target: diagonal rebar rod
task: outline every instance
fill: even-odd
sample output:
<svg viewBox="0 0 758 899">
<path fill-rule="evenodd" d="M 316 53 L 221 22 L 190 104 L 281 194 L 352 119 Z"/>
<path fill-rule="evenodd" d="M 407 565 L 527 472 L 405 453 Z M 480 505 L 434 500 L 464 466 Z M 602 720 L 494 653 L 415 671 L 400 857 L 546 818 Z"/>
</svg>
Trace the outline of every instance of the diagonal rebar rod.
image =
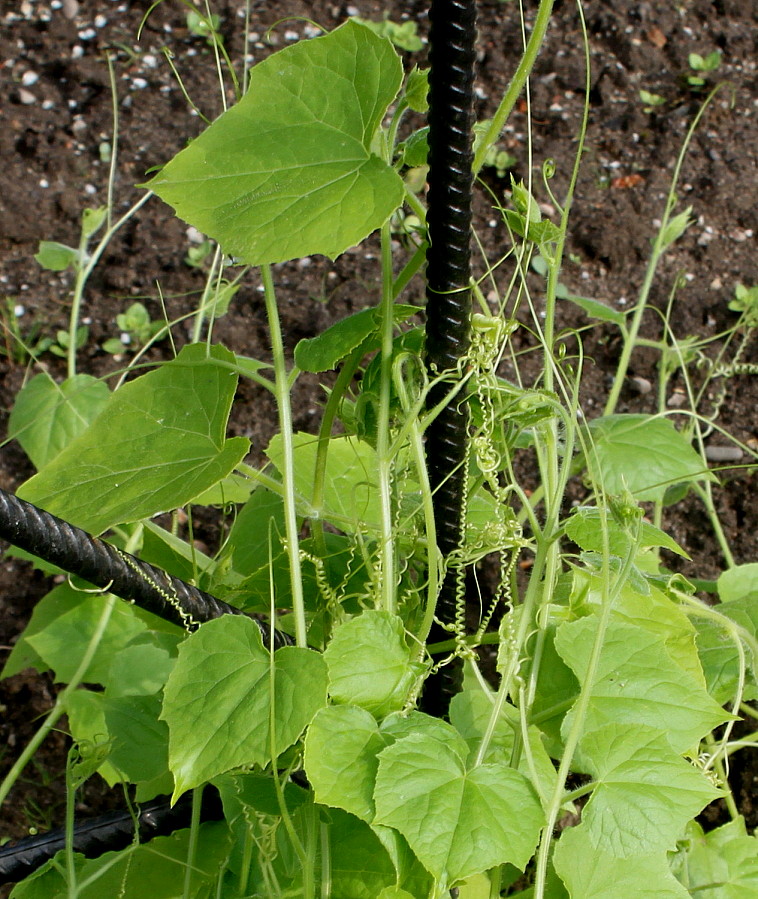
<svg viewBox="0 0 758 899">
<path fill-rule="evenodd" d="M 88 858 L 95 858 L 105 853 L 127 848 L 135 841 L 135 830 L 141 844 L 156 837 L 168 835 L 191 824 L 192 793 L 185 793 L 172 807 L 168 796 L 162 796 L 140 804 L 134 816 L 128 811 L 114 811 L 81 823 L 74 828 L 73 849 Z M 0 885 L 19 882 L 38 869 L 66 845 L 66 832 L 61 829 L 26 838 L 12 845 L 0 847 Z M 210 784 L 203 793 L 200 815 L 201 822 L 223 819 L 223 810 L 219 792 Z"/>
<path fill-rule="evenodd" d="M 473 89 L 476 29 L 476 0 L 432 0 L 430 11 L 429 176 L 428 215 L 430 246 L 427 255 L 427 368 L 432 379 L 443 372 L 457 373 L 460 360 L 468 352 L 471 305 L 470 235 L 472 212 L 472 173 Z M 438 545 L 443 557 L 448 557 L 459 548 L 462 531 L 463 496 L 466 485 L 465 457 L 468 432 L 467 406 L 459 397 L 443 408 L 426 431 L 427 462 L 434 501 Z M 450 566 L 441 588 L 437 606 L 437 622 L 430 635 L 430 643 L 450 639 L 449 629 L 455 619 L 457 572 Z M 437 676 L 429 679 L 422 702 L 427 712 L 444 715 L 460 674 L 450 665 Z M 430 391 L 427 408 L 435 408 L 449 391 L 450 383 L 441 383 Z"/>
<path fill-rule="evenodd" d="M 241 615 L 245 613 L 190 584 L 116 547 L 5 491 L 0 488 L 0 538 L 56 566 L 190 631 L 196 630 L 202 623 L 226 614 Z M 293 643 L 288 635 L 273 629 L 273 644 L 275 648 Z M 271 630 L 265 623 L 255 620 L 261 630 L 264 646 L 270 646 Z"/>
</svg>

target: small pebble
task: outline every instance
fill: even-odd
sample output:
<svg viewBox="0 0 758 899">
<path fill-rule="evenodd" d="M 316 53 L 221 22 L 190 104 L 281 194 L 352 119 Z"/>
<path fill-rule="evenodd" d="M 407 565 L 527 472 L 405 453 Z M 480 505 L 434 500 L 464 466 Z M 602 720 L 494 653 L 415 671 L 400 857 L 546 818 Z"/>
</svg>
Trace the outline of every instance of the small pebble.
<svg viewBox="0 0 758 899">
<path fill-rule="evenodd" d="M 648 394 L 652 388 L 651 382 L 648 379 L 638 376 L 630 378 L 630 386 L 635 392 L 641 395 Z"/>
<path fill-rule="evenodd" d="M 738 446 L 707 446 L 705 449 L 705 455 L 707 460 L 715 462 L 739 462 L 743 457 L 743 452 Z"/>
<path fill-rule="evenodd" d="M 63 13 L 66 18 L 70 20 L 75 18 L 79 10 L 79 3 L 75 0 L 63 0 L 62 5 Z"/>
<path fill-rule="evenodd" d="M 28 70 L 22 74 L 21 83 L 24 87 L 30 87 L 34 85 L 39 79 L 39 75 L 35 72 L 31 70 Z"/>
<path fill-rule="evenodd" d="M 90 27 L 78 33 L 79 40 L 88 41 L 93 39 L 96 37 L 97 33 L 95 29 Z"/>
<path fill-rule="evenodd" d="M 687 398 L 685 394 L 681 392 L 676 391 L 667 399 L 667 406 L 671 408 L 679 408 L 683 406 L 687 402 Z"/>
<path fill-rule="evenodd" d="M 21 88 L 18 95 L 20 102 L 24 105 L 32 105 L 36 102 L 36 98 L 34 94 L 27 90 Z"/>
</svg>

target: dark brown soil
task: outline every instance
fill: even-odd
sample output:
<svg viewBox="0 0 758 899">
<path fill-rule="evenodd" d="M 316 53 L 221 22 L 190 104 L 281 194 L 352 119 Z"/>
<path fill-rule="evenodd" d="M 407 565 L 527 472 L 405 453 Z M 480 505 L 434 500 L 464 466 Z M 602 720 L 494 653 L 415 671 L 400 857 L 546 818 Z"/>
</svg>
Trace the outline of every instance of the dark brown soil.
<svg viewBox="0 0 758 899">
<path fill-rule="evenodd" d="M 684 136 L 711 85 L 729 80 L 705 114 L 683 167 L 679 190 L 682 207 L 692 204 L 695 223 L 666 257 L 652 291 L 653 306 L 664 309 L 676 277 L 682 276 L 670 323 L 678 338 L 717 336 L 737 320 L 728 305 L 737 283 L 758 284 L 756 157 L 758 153 L 758 5 L 752 0 L 692 0 L 685 4 L 590 0 L 584 6 L 591 58 L 589 129 L 573 214 L 563 281 L 574 291 L 625 310 L 634 304 L 643 279 L 650 245 Z M 201 130 L 165 62 L 162 47 L 172 48 L 188 94 L 211 120 L 223 108 L 208 43 L 188 31 L 182 4 L 164 3 L 153 12 L 137 42 L 143 3 L 2 0 L 0 17 L 0 286 L 3 296 L 25 311 L 17 321 L 24 334 L 37 321 L 46 335 L 67 327 L 71 284 L 70 274 L 42 271 L 33 258 L 41 238 L 76 245 L 82 209 L 104 203 L 109 172 L 102 145 L 112 141 L 111 91 L 105 53 L 111 51 L 119 108 L 118 176 L 114 192 L 119 215 L 141 195 L 135 185 Z M 89 285 L 84 310 L 91 334 L 79 357 L 80 370 L 103 376 L 120 365 L 99 346 L 119 332 L 114 319 L 135 298 L 142 298 L 154 318 L 161 319 L 158 284 L 172 320 L 193 309 L 205 276 L 184 262 L 190 243 L 185 225 L 154 199 L 115 236 Z M 547 158 L 555 160 L 554 194 L 561 198 L 570 177 L 585 94 L 582 30 L 574 3 L 556 0 L 553 20 L 531 84 L 531 149 L 526 103 L 516 106 L 502 144 L 516 159 L 514 176 L 528 179 L 530 163 L 539 197 L 540 169 Z M 379 287 L 375 242 L 370 241 L 331 264 L 319 257 L 277 267 L 282 320 L 288 346 L 376 299 Z M 305 16 L 331 29 L 355 11 L 367 18 L 415 19 L 426 35 L 428 2 L 253 1 L 250 52 L 257 62 L 272 50 L 264 40 L 266 29 L 284 15 Z M 45 746 L 4 812 L 0 836 L 16 838 L 35 828 L 61 823 L 65 739 L 57 738 Z M 478 117 L 491 115 L 516 65 L 522 40 L 517 4 L 481 0 Z M 0 684 L 2 766 L 7 766 L 34 731 L 37 718 L 49 708 L 55 688 L 45 676 L 21 675 Z M 738 563 L 758 560 L 758 516 L 754 472 L 728 471 L 714 495 L 726 536 Z M 48 584 L 21 563 L 7 558 L 0 567 L 0 647 L 10 648 Z M 725 564 L 699 501 L 690 497 L 667 515 L 666 526 L 694 558 L 685 572 L 700 578 L 715 578 Z M 268 347 L 262 303 L 254 278 L 239 292 L 228 315 L 216 324 L 214 338 L 245 354 L 265 359 Z M 616 364 L 620 343 L 615 328 L 606 324 L 584 332 L 584 352 L 590 360 L 582 402 L 587 418 L 600 414 Z M 749 447 L 758 445 L 758 379 L 742 374 L 727 380 L 717 423 Z M 245 384 L 234 410 L 233 432 L 251 436 L 256 457 L 271 434 L 276 411 L 265 393 Z M 244 33 L 243 3 L 221 0 L 214 4 L 231 58 L 240 59 Z M 484 194 L 477 201 L 477 230 L 491 260 L 505 247 L 503 226 Z M 33 370 L 3 354 L 0 342 L 0 412 L 5 420 L 21 383 Z M 18 445 L 8 443 L 0 450 L 0 486 L 13 491 L 33 470 Z M 687 85 L 688 53 L 722 51 L 722 63 L 701 92 Z M 752 827 L 758 820 L 750 793 L 757 768 L 745 755 L 733 763 L 735 792 Z M 313 429 L 321 399 L 317 379 L 306 379 L 296 395 L 296 428 Z M 643 350 L 634 356 L 631 375 L 656 384 L 657 353 Z M 638 393 L 627 386 L 618 411 L 653 411 L 656 392 Z M 277 25 L 271 40 L 280 47 L 308 27 L 302 19 Z M 589 321 L 574 305 L 564 303 L 559 328 L 584 327 Z M 662 96 L 665 104 L 649 110 L 639 97 L 640 89 Z M 648 313 L 643 334 L 660 337 L 660 316 Z M 42 360 L 55 374 L 66 373 L 61 361 L 47 353 Z M 507 184 L 488 172 L 484 180 L 500 195 Z M 190 336 L 191 322 L 174 328 L 179 343 Z M 758 362 L 758 350 L 753 342 L 742 361 Z M 112 798 L 98 794 L 90 805 L 101 810 Z M 528 348 L 527 334 L 516 332 L 516 350 Z M 511 274 L 502 270 L 497 279 L 502 288 Z"/>
</svg>

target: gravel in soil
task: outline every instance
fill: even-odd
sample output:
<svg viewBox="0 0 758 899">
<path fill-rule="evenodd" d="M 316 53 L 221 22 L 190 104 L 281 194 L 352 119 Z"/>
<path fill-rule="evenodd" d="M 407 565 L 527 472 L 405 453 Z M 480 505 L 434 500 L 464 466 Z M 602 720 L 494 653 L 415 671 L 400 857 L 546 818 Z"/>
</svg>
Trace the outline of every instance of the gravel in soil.
<svg viewBox="0 0 758 899">
<path fill-rule="evenodd" d="M 642 283 L 650 246 L 685 134 L 712 84 L 728 81 L 705 113 L 681 172 L 678 208 L 692 205 L 693 224 L 665 257 L 650 296 L 655 309 L 664 310 L 677 283 L 670 326 L 677 339 L 714 337 L 705 354 L 714 358 L 720 335 L 737 320 L 728 305 L 737 283 L 758 284 L 756 155 L 758 151 L 758 4 L 741 0 L 692 0 L 686 4 L 590 0 L 584 6 L 591 64 L 587 141 L 572 214 L 563 279 L 571 292 L 601 300 L 621 311 L 633 306 Z M 135 186 L 201 130 L 165 60 L 164 47 L 173 50 L 185 90 L 209 120 L 223 108 L 209 45 L 189 30 L 181 4 L 159 4 L 136 39 L 143 11 L 141 4 L 63 0 L 0 4 L 0 292 L 23 335 L 36 323 L 46 336 L 68 327 L 70 274 L 43 271 L 33 259 L 39 239 L 77 245 L 82 210 L 105 203 L 113 138 L 111 83 L 105 56 L 109 52 L 120 113 L 115 208 L 120 216 L 141 196 Z M 155 320 L 163 318 L 161 296 L 171 320 L 191 312 L 204 285 L 203 267 L 190 267 L 185 258 L 199 237 L 154 199 L 121 229 L 107 249 L 86 291 L 84 313 L 90 336 L 79 354 L 79 369 L 104 377 L 118 369 L 121 361 L 100 349 L 105 339 L 119 335 L 115 316 L 139 298 Z M 521 99 L 504 131 L 501 147 L 514 157 L 513 175 L 540 184 L 542 165 L 555 160 L 551 190 L 560 198 L 569 182 L 586 90 L 581 23 L 573 3 L 559 1 L 531 83 L 529 106 Z M 276 266 L 284 333 L 289 348 L 351 312 L 376 303 L 379 289 L 376 240 L 371 239 L 333 263 L 314 257 Z M 266 30 L 283 16 L 304 16 L 331 29 L 351 14 L 416 21 L 423 36 L 428 33 L 427 2 L 260 2 L 253 0 L 247 51 L 252 64 L 278 47 L 315 32 L 303 18 L 282 22 L 266 38 Z M 2 835 L 16 837 L 61 821 L 66 740 L 59 734 L 48 742 L 3 812 Z M 516 65 L 522 40 L 517 5 L 485 0 L 479 3 L 478 117 L 491 115 Z M 57 689 L 45 675 L 22 674 L 0 684 L 2 764 L 7 766 L 32 734 Z M 736 466 L 722 474 L 714 496 L 727 540 L 737 562 L 758 560 L 758 505 L 755 500 L 755 475 Z M 588 366 L 582 405 L 588 419 L 601 413 L 621 348 L 614 326 L 590 324 L 578 306 L 561 304 L 559 329 L 580 328 Z M 701 410 L 745 445 L 756 447 L 758 382 L 753 374 L 717 379 Z M 700 578 L 715 578 L 725 565 L 700 501 L 691 496 L 667 513 L 665 525 L 694 558 L 682 570 Z M 11 647 L 49 583 L 22 563 L 6 557 L 0 566 L 0 646 Z M 270 355 L 259 286 L 251 277 L 215 329 L 213 338 L 259 359 Z M 230 430 L 251 437 L 255 462 L 271 433 L 276 411 L 268 395 L 248 383 L 241 387 Z M 618 412 L 650 412 L 656 403 L 657 354 L 646 349 L 635 354 Z M 477 197 L 476 229 L 488 259 L 498 258 L 507 242 L 502 222 L 484 191 Z M 5 420 L 24 378 L 33 372 L 0 345 L 0 412 Z M 221 33 L 233 59 L 241 58 L 245 33 L 242 2 L 217 2 Z M 319 417 L 320 378 L 303 379 L 295 398 L 295 427 L 313 430 Z M 0 486 L 11 491 L 33 472 L 20 447 L 10 442 L 0 451 Z M 758 767 L 737 757 L 731 775 L 750 826 L 758 824 L 751 797 Z M 701 91 L 687 84 L 689 53 L 721 52 L 721 63 Z M 529 333 L 522 328 L 513 336 L 523 378 L 530 378 Z M 118 804 L 120 796 L 92 787 L 97 796 L 82 796 L 83 812 Z M 642 331 L 647 338 L 661 337 L 661 316 L 649 313 Z M 495 272 L 490 299 L 504 289 L 512 273 L 504 267 Z M 483 179 L 499 199 L 508 183 L 488 171 Z M 65 374 L 61 361 L 46 353 L 41 362 L 56 376 Z M 173 328 L 179 345 L 191 337 L 191 319 Z M 683 383 L 673 380 L 667 402 L 676 409 Z M 747 346 L 742 362 L 758 362 L 755 341 Z M 660 105 L 641 100 L 640 90 L 660 97 Z M 537 185 L 546 215 L 556 210 Z M 411 285 L 410 299 L 422 296 L 421 283 Z M 424 51 L 407 58 L 423 64 Z"/>
</svg>

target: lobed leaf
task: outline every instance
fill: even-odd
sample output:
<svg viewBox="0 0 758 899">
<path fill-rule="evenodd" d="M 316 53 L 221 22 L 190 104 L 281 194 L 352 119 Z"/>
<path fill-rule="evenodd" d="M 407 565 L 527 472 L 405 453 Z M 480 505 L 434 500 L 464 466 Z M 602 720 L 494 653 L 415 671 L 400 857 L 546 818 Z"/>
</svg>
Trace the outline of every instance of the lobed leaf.
<svg viewBox="0 0 758 899">
<path fill-rule="evenodd" d="M 567 887 L 572 899 L 655 899 L 687 899 L 690 895 L 678 882 L 670 871 L 664 851 L 624 858 L 619 858 L 594 846 L 584 825 L 563 831 L 554 853 L 554 863 L 556 871 Z"/>
<path fill-rule="evenodd" d="M 351 703 L 365 709 L 378 718 L 383 718 L 391 712 L 402 709 L 415 679 L 422 671 L 412 663 L 411 653 L 406 642 L 402 619 L 383 611 L 367 610 L 360 615 L 341 624 L 334 630 L 332 638 L 324 654 L 329 673 L 329 693 L 336 703 Z"/>
<path fill-rule="evenodd" d="M 18 489 L 18 495 L 88 531 L 98 533 L 116 524 L 135 521 L 181 506 L 229 474 L 247 453 L 250 443 L 242 437 L 225 439 L 226 425 L 237 382 L 233 355 L 222 347 L 186 346 L 173 361 L 127 384 L 111 395 L 107 404 L 92 424 L 40 471 Z"/>
<path fill-rule="evenodd" d="M 259 628 L 251 619 L 239 616 L 227 616 L 205 623 L 181 645 L 177 661 L 166 685 L 162 718 L 169 726 L 169 764 L 175 779 L 174 797 L 236 767 L 256 764 L 264 766 L 294 743 L 326 700 L 326 666 L 322 657 L 313 651 L 290 646 L 279 649 L 272 659 L 263 645 Z M 272 717 L 274 726 L 273 740 L 270 728 Z"/>
<path fill-rule="evenodd" d="M 588 423 L 594 446 L 588 457 L 589 470 L 607 494 L 621 494 L 628 489 L 638 501 L 654 501 L 662 499 L 668 487 L 674 484 L 716 478 L 707 469 L 699 455 L 667 419 L 638 414 L 616 414 L 596 419 Z"/>
<path fill-rule="evenodd" d="M 459 755 L 445 744 L 422 734 L 410 734 L 380 753 L 375 797 L 376 807 L 375 823 L 394 827 L 402 833 L 421 862 L 439 881 L 450 884 L 499 864 L 510 863 L 523 870 L 534 850 L 544 820 L 538 800 L 524 777 L 504 764 L 485 764 L 467 772 Z"/>
<path fill-rule="evenodd" d="M 371 143 L 390 102 L 395 98 L 402 80 L 402 65 L 390 43 L 350 20 L 330 34 L 285 48 L 252 68 L 247 94 L 163 168 L 146 186 L 175 208 L 177 215 L 218 241 L 226 252 L 250 264 L 275 263 L 320 252 L 332 259 L 382 225 L 403 201 L 403 181 L 386 162 L 371 153 Z"/>
<path fill-rule="evenodd" d="M 605 853 L 621 858 L 651 854 L 660 849 L 672 850 L 688 821 L 723 793 L 710 783 L 703 773 L 673 752 L 664 734 L 646 726 L 613 724 L 586 734 L 579 743 L 579 757 L 598 783 L 582 813 L 582 821 L 594 846 Z"/>
<path fill-rule="evenodd" d="M 8 424 L 8 436 L 17 439 L 37 469 L 43 468 L 88 427 L 107 404 L 110 394 L 106 383 L 86 374 L 80 374 L 65 380 L 59 385 L 45 372 L 31 379 L 17 394 Z"/>
<path fill-rule="evenodd" d="M 646 725 L 665 733 L 672 748 L 679 753 L 687 752 L 715 727 L 731 717 L 707 694 L 702 682 L 678 665 L 666 650 L 664 640 L 628 623 L 610 621 L 598 665 L 584 727 L 585 732 L 597 730 L 609 723 Z M 563 624 L 557 629 L 556 649 L 582 682 L 585 678 L 597 625 L 597 617 L 591 616 Z M 567 714 L 562 727 L 564 735 L 573 719 L 574 710 Z"/>
</svg>

